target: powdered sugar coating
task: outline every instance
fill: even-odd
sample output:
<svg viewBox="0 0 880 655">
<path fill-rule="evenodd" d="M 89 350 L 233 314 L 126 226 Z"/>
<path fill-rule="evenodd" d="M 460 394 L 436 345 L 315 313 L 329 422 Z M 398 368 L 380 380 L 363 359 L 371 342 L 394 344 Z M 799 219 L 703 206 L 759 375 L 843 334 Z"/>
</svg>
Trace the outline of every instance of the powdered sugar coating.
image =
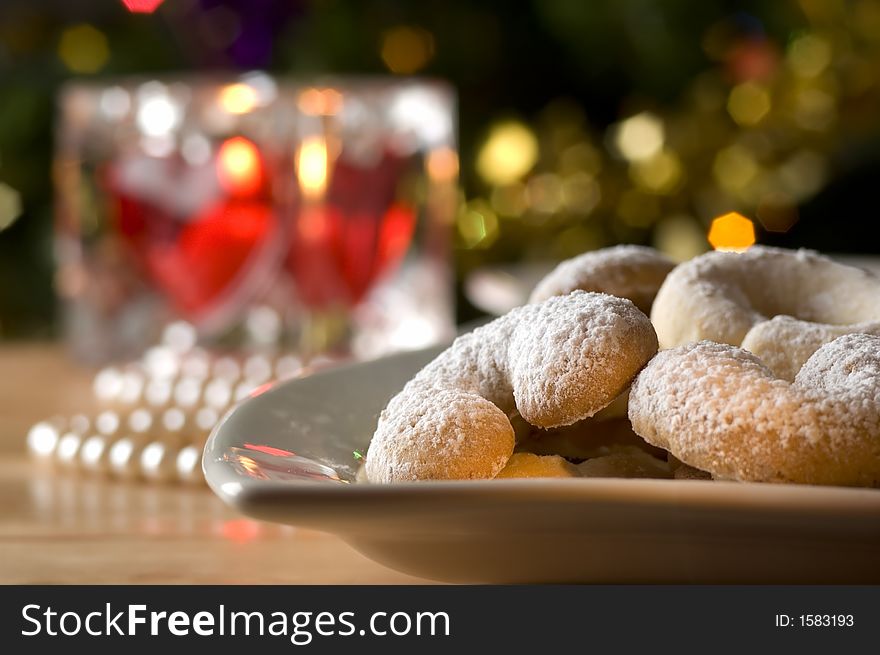
<svg viewBox="0 0 880 655">
<path fill-rule="evenodd" d="M 566 294 L 576 290 L 599 292 L 629 299 L 640 309 L 647 314 L 664 279 L 675 266 L 673 261 L 655 249 L 642 246 L 622 245 L 586 253 L 562 262 L 538 283 L 531 293 L 530 302 L 539 302 L 553 296 Z"/>
<path fill-rule="evenodd" d="M 614 400 L 657 350 L 656 336 L 648 318 L 628 300 L 603 294 L 580 292 L 554 297 L 544 302 L 517 308 L 497 320 L 462 336 L 411 380 L 383 411 L 367 455 L 366 468 L 369 480 L 376 482 L 429 479 L 493 478 L 504 466 L 514 450 L 513 429 L 507 416 L 516 410 L 532 425 L 547 428 L 567 425 L 595 414 Z"/>
<path fill-rule="evenodd" d="M 814 252 L 756 246 L 743 253 L 711 252 L 676 267 L 666 279 L 657 295 L 651 314 L 661 347 L 665 349 L 705 339 L 733 345 L 740 345 L 756 354 L 780 377 L 791 381 L 802 365 L 818 347 L 843 334 L 856 333 L 880 334 L 880 278 L 864 270 L 839 264 Z"/>
<path fill-rule="evenodd" d="M 660 352 L 637 377 L 630 392 L 629 415 L 635 431 L 650 443 L 666 449 L 682 462 L 711 473 L 715 478 L 767 482 L 785 482 L 849 486 L 880 486 L 880 337 L 861 334 L 844 335 L 820 347 L 803 366 L 793 383 L 777 378 L 755 355 L 737 347 L 704 341 Z"/>
</svg>

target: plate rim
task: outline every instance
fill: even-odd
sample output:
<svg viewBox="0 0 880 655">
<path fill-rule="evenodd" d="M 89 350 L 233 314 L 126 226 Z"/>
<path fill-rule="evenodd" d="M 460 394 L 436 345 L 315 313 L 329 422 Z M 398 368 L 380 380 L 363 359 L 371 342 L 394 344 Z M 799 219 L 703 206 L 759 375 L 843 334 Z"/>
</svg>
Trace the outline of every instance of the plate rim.
<svg viewBox="0 0 880 655">
<path fill-rule="evenodd" d="M 232 416 L 253 411 L 274 395 L 283 396 L 291 387 L 319 377 L 343 375 L 354 369 L 410 358 L 422 357 L 439 349 L 435 347 L 404 352 L 364 362 L 351 363 L 304 377 L 279 382 L 257 396 L 246 399 L 227 412 L 212 431 L 204 450 L 202 464 L 207 483 L 224 502 L 247 514 L 254 515 L 269 507 L 277 509 L 287 503 L 292 517 L 307 505 L 322 507 L 327 513 L 328 524 L 346 514 L 355 506 L 361 511 L 365 506 L 385 508 L 418 500 L 509 502 L 527 500 L 531 502 L 599 502 L 626 505 L 724 510 L 733 512 L 760 511 L 800 512 L 856 518 L 880 518 L 880 489 L 811 485 L 721 481 L 610 478 L 475 480 L 402 482 L 385 484 L 262 480 L 239 474 L 217 456 L 218 451 L 244 444 L 230 439 L 226 426 Z"/>
</svg>

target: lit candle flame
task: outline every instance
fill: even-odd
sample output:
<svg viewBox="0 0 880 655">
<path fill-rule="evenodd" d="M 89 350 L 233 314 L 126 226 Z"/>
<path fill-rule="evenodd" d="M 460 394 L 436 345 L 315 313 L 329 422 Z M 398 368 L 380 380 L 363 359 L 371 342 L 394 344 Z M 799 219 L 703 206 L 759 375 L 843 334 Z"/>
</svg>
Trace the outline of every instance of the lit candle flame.
<svg viewBox="0 0 880 655">
<path fill-rule="evenodd" d="M 258 191 L 261 183 L 261 167 L 259 153 L 256 146 L 250 141 L 242 137 L 234 137 L 226 140 L 221 146 L 218 155 L 217 172 L 221 184 L 228 193 L 247 195 Z"/>
<path fill-rule="evenodd" d="M 328 173 L 328 157 L 326 141 L 322 136 L 312 136 L 304 139 L 299 148 L 296 156 L 298 180 L 300 188 L 305 196 L 311 198 L 321 197 L 326 189 Z"/>
</svg>

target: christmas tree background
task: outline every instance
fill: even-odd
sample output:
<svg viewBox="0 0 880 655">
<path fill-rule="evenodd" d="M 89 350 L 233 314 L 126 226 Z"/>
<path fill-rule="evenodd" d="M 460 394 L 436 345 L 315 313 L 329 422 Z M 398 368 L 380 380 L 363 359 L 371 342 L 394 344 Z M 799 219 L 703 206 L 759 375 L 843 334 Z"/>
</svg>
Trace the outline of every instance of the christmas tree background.
<svg viewBox="0 0 880 655">
<path fill-rule="evenodd" d="M 458 89 L 461 201 L 455 228 L 458 280 L 482 265 L 520 261 L 557 259 L 618 242 L 650 243 L 682 259 L 709 248 L 706 235 L 713 218 L 734 210 L 753 220 L 759 243 L 877 255 L 878 213 L 874 188 L 880 176 L 880 2 L 873 0 L 690 1 L 606 0 L 536 0 L 529 2 L 278 0 L 101 0 L 88 2 L 5 0 L 0 11 L 0 339 L 57 334 L 52 247 L 53 195 L 52 160 L 57 90 L 70 78 L 226 70 L 264 70 L 279 75 L 307 75 L 321 72 L 435 76 L 449 80 Z M 462 298 L 460 315 L 465 319 L 474 312 Z"/>
</svg>

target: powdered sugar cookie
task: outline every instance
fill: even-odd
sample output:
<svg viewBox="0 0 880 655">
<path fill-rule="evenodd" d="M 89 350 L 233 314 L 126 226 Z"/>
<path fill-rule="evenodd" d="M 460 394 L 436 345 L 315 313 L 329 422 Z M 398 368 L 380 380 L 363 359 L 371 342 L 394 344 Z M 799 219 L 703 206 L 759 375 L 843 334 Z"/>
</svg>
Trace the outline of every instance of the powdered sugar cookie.
<svg viewBox="0 0 880 655">
<path fill-rule="evenodd" d="M 411 480 L 492 478 L 502 470 L 514 450 L 515 438 L 508 416 L 516 411 L 531 425 L 548 428 L 571 424 L 594 415 L 621 394 L 657 349 L 656 336 L 648 318 L 628 300 L 603 294 L 579 291 L 513 310 L 504 316 L 459 338 L 412 379 L 382 412 L 366 458 L 367 477 L 372 483 Z"/>
<path fill-rule="evenodd" d="M 653 301 L 665 278 L 675 266 L 673 261 L 655 249 L 632 245 L 622 245 L 586 253 L 562 262 L 536 285 L 530 296 L 530 302 L 539 302 L 553 296 L 566 294 L 576 290 L 599 292 L 629 299 L 646 314 L 650 313 Z"/>
<path fill-rule="evenodd" d="M 676 267 L 662 285 L 653 306 L 651 317 L 657 331 L 660 347 L 664 349 L 704 339 L 743 347 L 754 353 L 779 376 L 790 381 L 809 357 L 821 346 L 844 334 L 857 333 L 880 334 L 880 278 L 860 269 L 839 264 L 814 252 L 756 246 L 743 253 L 711 252 Z"/>
<path fill-rule="evenodd" d="M 851 486 L 880 486 L 880 337 L 855 333 L 838 338 L 816 350 L 799 371 L 793 383 L 778 378 L 755 355 L 737 347 L 704 341 L 660 352 L 637 377 L 630 391 L 629 414 L 634 430 L 647 441 L 672 453 L 677 459 L 721 479 Z"/>
</svg>

